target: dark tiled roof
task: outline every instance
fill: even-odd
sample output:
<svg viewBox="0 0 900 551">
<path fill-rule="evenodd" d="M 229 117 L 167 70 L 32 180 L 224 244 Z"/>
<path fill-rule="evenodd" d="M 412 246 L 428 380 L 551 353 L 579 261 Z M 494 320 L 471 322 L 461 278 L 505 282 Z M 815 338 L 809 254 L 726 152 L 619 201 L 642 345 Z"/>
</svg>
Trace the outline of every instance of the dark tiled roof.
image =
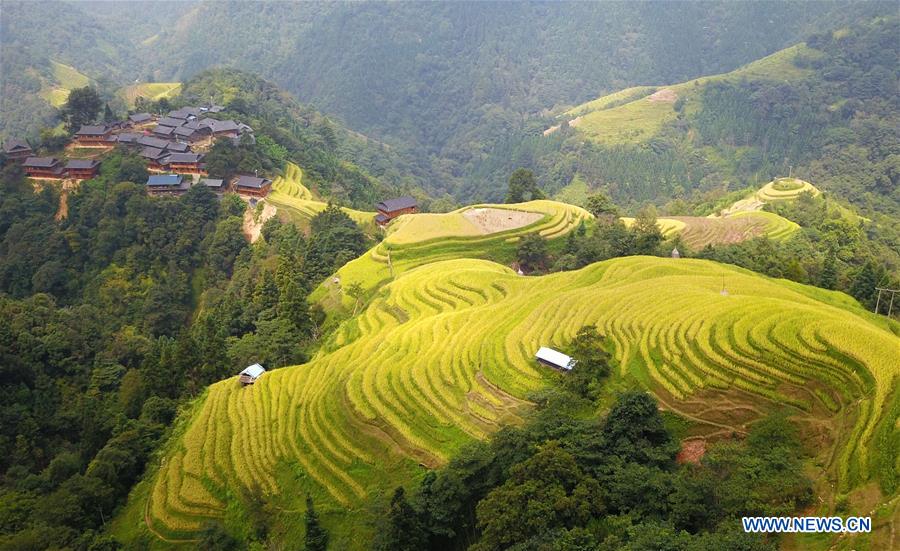
<svg viewBox="0 0 900 551">
<path fill-rule="evenodd" d="M 19 140 L 15 139 L 11 139 L 3 144 L 3 150 L 8 153 L 18 151 L 31 150 L 31 148 L 26 142 Z"/>
<path fill-rule="evenodd" d="M 122 133 L 117 135 L 117 141 L 120 143 L 135 143 L 144 135 L 137 133 Z"/>
<path fill-rule="evenodd" d="M 391 220 L 390 219 L 390 218 L 383 214 L 378 213 L 375 217 L 375 222 L 379 224 L 383 224 Z"/>
<path fill-rule="evenodd" d="M 55 158 L 51 157 L 28 157 L 23 164 L 24 167 L 43 168 L 51 168 L 58 164 L 59 160 Z"/>
<path fill-rule="evenodd" d="M 183 125 L 184 121 L 176 118 L 168 117 L 163 117 L 157 121 L 158 125 L 173 127 L 177 127 Z"/>
<path fill-rule="evenodd" d="M 170 174 L 163 174 L 161 175 L 152 175 L 148 177 L 147 185 L 152 186 L 181 186 L 183 179 L 182 175 Z"/>
<path fill-rule="evenodd" d="M 213 113 L 217 113 L 225 110 L 224 106 L 217 105 L 213 105 L 209 107 L 208 111 Z"/>
<path fill-rule="evenodd" d="M 174 134 L 181 136 L 190 136 L 196 133 L 198 130 L 184 127 L 174 128 Z"/>
<path fill-rule="evenodd" d="M 172 127 L 166 126 L 158 125 L 153 129 L 153 133 L 157 135 L 168 136 L 172 134 L 176 129 Z"/>
<path fill-rule="evenodd" d="M 78 132 L 76 132 L 75 136 L 101 136 L 107 134 L 109 131 L 108 127 L 104 125 L 82 125 Z"/>
<path fill-rule="evenodd" d="M 129 115 L 129 119 L 133 122 L 139 123 L 148 121 L 152 119 L 152 115 L 148 113 L 137 113 L 130 116 Z"/>
<path fill-rule="evenodd" d="M 239 187 L 243 187 L 250 188 L 259 189 L 266 185 L 271 183 L 271 181 L 265 178 L 256 177 L 250 176 L 240 176 L 235 184 Z"/>
<path fill-rule="evenodd" d="M 158 160 L 165 155 L 164 151 L 160 149 L 151 147 L 146 147 L 138 154 L 142 157 L 154 160 Z"/>
<path fill-rule="evenodd" d="M 222 187 L 224 180 L 222 179 L 211 179 L 205 178 L 207 179 L 201 179 L 201 183 L 208 187 Z"/>
<path fill-rule="evenodd" d="M 148 136 L 143 136 L 136 141 L 141 145 L 142 145 L 158 149 L 165 149 L 168 144 L 167 141 L 152 137 Z"/>
<path fill-rule="evenodd" d="M 92 169 L 99 166 L 100 162 L 94 159 L 70 159 L 67 163 L 66 168 L 67 170 L 72 169 Z"/>
<path fill-rule="evenodd" d="M 168 163 L 197 163 L 203 158 L 203 154 L 189 153 L 174 153 L 169 156 Z"/>
<path fill-rule="evenodd" d="M 221 121 L 207 118 L 202 121 L 211 129 L 213 133 L 228 132 L 236 132 L 240 130 L 239 124 L 232 120 Z"/>
<path fill-rule="evenodd" d="M 399 198 L 389 199 L 381 202 L 376 205 L 376 210 L 387 212 L 392 212 L 418 206 L 416 199 L 410 196 L 405 196 Z"/>
<path fill-rule="evenodd" d="M 167 151 L 182 153 L 189 151 L 189 147 L 187 144 L 178 142 L 168 142 L 166 148 Z"/>
</svg>

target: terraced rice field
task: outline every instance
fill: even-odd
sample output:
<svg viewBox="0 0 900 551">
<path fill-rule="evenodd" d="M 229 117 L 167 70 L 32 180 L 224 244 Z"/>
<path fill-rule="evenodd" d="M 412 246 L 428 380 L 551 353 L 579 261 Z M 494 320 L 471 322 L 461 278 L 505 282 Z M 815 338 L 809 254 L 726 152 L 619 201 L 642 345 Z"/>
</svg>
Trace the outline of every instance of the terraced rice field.
<svg viewBox="0 0 900 551">
<path fill-rule="evenodd" d="M 119 92 L 130 108 L 134 106 L 138 97 L 142 97 L 150 101 L 157 101 L 163 98 L 171 98 L 180 94 L 182 86 L 181 82 L 153 82 L 147 83 L 137 84 L 125 87 Z"/>
<path fill-rule="evenodd" d="M 764 202 L 773 202 L 797 199 L 803 192 L 808 192 L 815 196 L 820 193 L 818 189 L 808 182 L 794 178 L 778 178 L 763 186 L 756 194 L 756 198 Z"/>
<path fill-rule="evenodd" d="M 63 106 L 67 100 L 69 94 L 72 89 L 84 87 L 89 85 L 91 81 L 89 77 L 81 73 L 75 68 L 68 65 L 51 60 L 50 63 L 52 78 L 49 80 L 42 78 L 42 87 L 40 92 L 40 96 L 53 106 L 58 108 Z"/>
<path fill-rule="evenodd" d="M 224 516 L 228 504 L 221 497 L 243 486 L 275 494 L 278 467 L 294 464 L 333 504 L 353 508 L 375 492 L 385 492 L 390 469 L 403 462 L 433 467 L 443 463 L 466 442 L 482 438 L 519 418 L 529 393 L 545 385 L 549 373 L 531 359 L 539 345 L 564 347 L 583 324 L 594 324 L 614 342 L 618 376 L 633 377 L 669 401 L 677 402 L 714 388 L 740 389 L 760 400 L 808 411 L 841 410 L 852 422 L 851 433 L 839 441 L 832 468 L 842 489 L 865 480 L 873 459 L 873 433 L 899 368 L 896 361 L 900 338 L 887 328 L 887 321 L 866 313 L 846 295 L 764 277 L 740 269 L 702 260 L 629 257 L 595 264 L 578 271 L 524 278 L 496 263 L 471 258 L 438 262 L 407 271 L 386 286 L 357 317 L 344 323 L 325 347 L 307 364 L 267 372 L 254 387 L 240 388 L 236 377 L 212 385 L 181 439 L 162 462 L 150 493 L 147 516 L 155 532 L 174 538 L 196 533 L 207 519 Z M 720 293 L 724 279 L 729 293 Z"/>
<path fill-rule="evenodd" d="M 735 213 L 726 217 L 675 217 L 659 219 L 659 223 L 664 229 L 664 235 L 670 236 L 679 230 L 682 239 L 692 250 L 698 250 L 708 245 L 737 243 L 749 239 L 765 235 L 776 241 L 786 239 L 800 228 L 797 224 L 776 214 L 763 211 L 748 211 Z M 681 223 L 680 229 L 666 232 L 665 228 L 672 228 L 674 223 Z"/>
<path fill-rule="evenodd" d="M 313 217 L 327 207 L 327 203 L 315 199 L 309 189 L 302 184 L 302 170 L 296 164 L 288 162 L 283 170 L 284 174 L 273 180 L 272 189 L 266 200 L 299 224 L 306 226 Z M 354 221 L 365 229 L 374 230 L 374 213 L 341 207 L 341 210 L 348 214 Z"/>
<path fill-rule="evenodd" d="M 523 235 L 536 232 L 549 239 L 563 236 L 592 218 L 588 212 L 578 207 L 548 200 L 538 200 L 524 203 L 496 205 L 489 204 L 475 205 L 443 215 L 422 214 L 404 215 L 391 223 L 388 237 L 365 254 L 343 266 L 337 273 L 338 283 L 329 278 L 312 293 L 311 301 L 323 304 L 327 311 L 343 308 L 353 309 L 354 300 L 342 293 L 341 289 L 358 282 L 366 291 L 371 291 L 410 269 L 432 262 L 460 258 L 488 258 L 513 262 L 516 242 Z M 527 213 L 538 213 L 543 215 L 535 222 L 520 227 L 488 234 L 475 232 L 463 216 L 467 210 L 484 208 L 509 210 Z M 419 220 L 428 221 L 431 226 L 420 224 Z"/>
</svg>

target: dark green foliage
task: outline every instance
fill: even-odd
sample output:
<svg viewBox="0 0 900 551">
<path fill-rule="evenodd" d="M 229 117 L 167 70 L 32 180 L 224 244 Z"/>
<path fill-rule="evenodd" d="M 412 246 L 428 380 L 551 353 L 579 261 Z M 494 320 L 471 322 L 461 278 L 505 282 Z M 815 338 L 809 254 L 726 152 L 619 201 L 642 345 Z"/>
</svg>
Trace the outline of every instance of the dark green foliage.
<svg viewBox="0 0 900 551">
<path fill-rule="evenodd" d="M 104 105 L 100 96 L 95 88 L 88 86 L 88 87 L 73 89 L 69 94 L 66 102 L 61 111 L 61 115 L 65 122 L 70 132 L 76 131 L 83 125 L 92 123 L 96 121 Z"/>
<path fill-rule="evenodd" d="M 517 203 L 546 198 L 545 196 L 537 186 L 537 184 L 533 171 L 523 168 L 517 168 L 511 175 L 509 179 L 507 194 L 505 200 L 506 203 Z"/>
<path fill-rule="evenodd" d="M 304 520 L 305 524 L 305 551 L 325 551 L 328 546 L 329 535 L 325 529 L 320 525 L 317 513 L 314 508 L 313 502 L 311 497 L 307 496 L 306 503 L 306 511 Z"/>
<path fill-rule="evenodd" d="M 236 551 L 241 548 L 240 542 L 227 532 L 221 523 L 210 523 L 203 532 L 200 541 L 197 545 L 197 548 L 203 551 Z"/>
<path fill-rule="evenodd" d="M 524 236 L 520 239 L 517 248 L 517 258 L 523 270 L 529 272 L 541 270 L 547 265 L 549 258 L 547 240 L 538 233 L 532 233 Z"/>
<path fill-rule="evenodd" d="M 385 530 L 378 535 L 374 547 L 376 551 L 416 551 L 426 548 L 427 534 L 419 519 L 419 514 L 410 504 L 407 499 L 403 487 L 398 487 L 393 494 L 387 514 Z"/>
<path fill-rule="evenodd" d="M 584 398 L 595 399 L 600 393 L 602 380 L 608 375 L 610 368 L 610 357 L 603 348 L 605 344 L 603 335 L 598 332 L 594 325 L 581 327 L 569 347 L 570 355 L 578 361 L 577 365 L 569 372 L 564 374 L 563 385 L 569 391 Z"/>
</svg>

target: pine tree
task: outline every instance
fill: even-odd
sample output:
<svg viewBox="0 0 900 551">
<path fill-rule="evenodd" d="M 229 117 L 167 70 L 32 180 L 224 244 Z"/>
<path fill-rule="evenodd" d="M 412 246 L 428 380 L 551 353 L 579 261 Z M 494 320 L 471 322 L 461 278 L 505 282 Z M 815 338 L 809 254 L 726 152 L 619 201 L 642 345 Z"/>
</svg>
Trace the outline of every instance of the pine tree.
<svg viewBox="0 0 900 551">
<path fill-rule="evenodd" d="M 305 525 L 306 529 L 305 542 L 305 551 L 324 551 L 328 548 L 329 533 L 320 525 L 318 516 L 314 508 L 313 502 L 311 497 L 307 496 L 306 502 L 307 508 L 305 516 Z"/>
<path fill-rule="evenodd" d="M 871 303 L 875 292 L 874 290 L 878 281 L 878 277 L 875 267 L 871 261 L 867 261 L 866 263 L 854 279 L 850 289 L 850 294 L 862 303 L 867 305 Z"/>
<path fill-rule="evenodd" d="M 834 289 L 837 283 L 837 269 L 834 251 L 829 251 L 823 263 L 822 271 L 820 275 L 819 286 L 826 289 Z"/>
<path fill-rule="evenodd" d="M 405 496 L 405 490 L 398 486 L 393 495 L 388 513 L 388 525 L 374 547 L 378 551 L 418 551 L 427 548 L 428 537 L 417 512 L 408 501 Z"/>
</svg>

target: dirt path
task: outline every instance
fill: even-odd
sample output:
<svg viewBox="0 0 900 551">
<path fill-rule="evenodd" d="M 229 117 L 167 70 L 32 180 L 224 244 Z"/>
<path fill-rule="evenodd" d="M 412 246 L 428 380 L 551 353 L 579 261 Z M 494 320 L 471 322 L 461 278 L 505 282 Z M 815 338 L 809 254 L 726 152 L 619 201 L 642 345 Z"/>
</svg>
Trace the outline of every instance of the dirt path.
<svg viewBox="0 0 900 551">
<path fill-rule="evenodd" d="M 248 207 L 244 214 L 243 225 L 243 233 L 251 243 L 256 242 L 260 236 L 263 225 L 276 214 L 277 210 L 272 204 L 262 200 L 263 209 L 259 216 L 258 220 L 255 220 L 256 207 Z"/>
</svg>

